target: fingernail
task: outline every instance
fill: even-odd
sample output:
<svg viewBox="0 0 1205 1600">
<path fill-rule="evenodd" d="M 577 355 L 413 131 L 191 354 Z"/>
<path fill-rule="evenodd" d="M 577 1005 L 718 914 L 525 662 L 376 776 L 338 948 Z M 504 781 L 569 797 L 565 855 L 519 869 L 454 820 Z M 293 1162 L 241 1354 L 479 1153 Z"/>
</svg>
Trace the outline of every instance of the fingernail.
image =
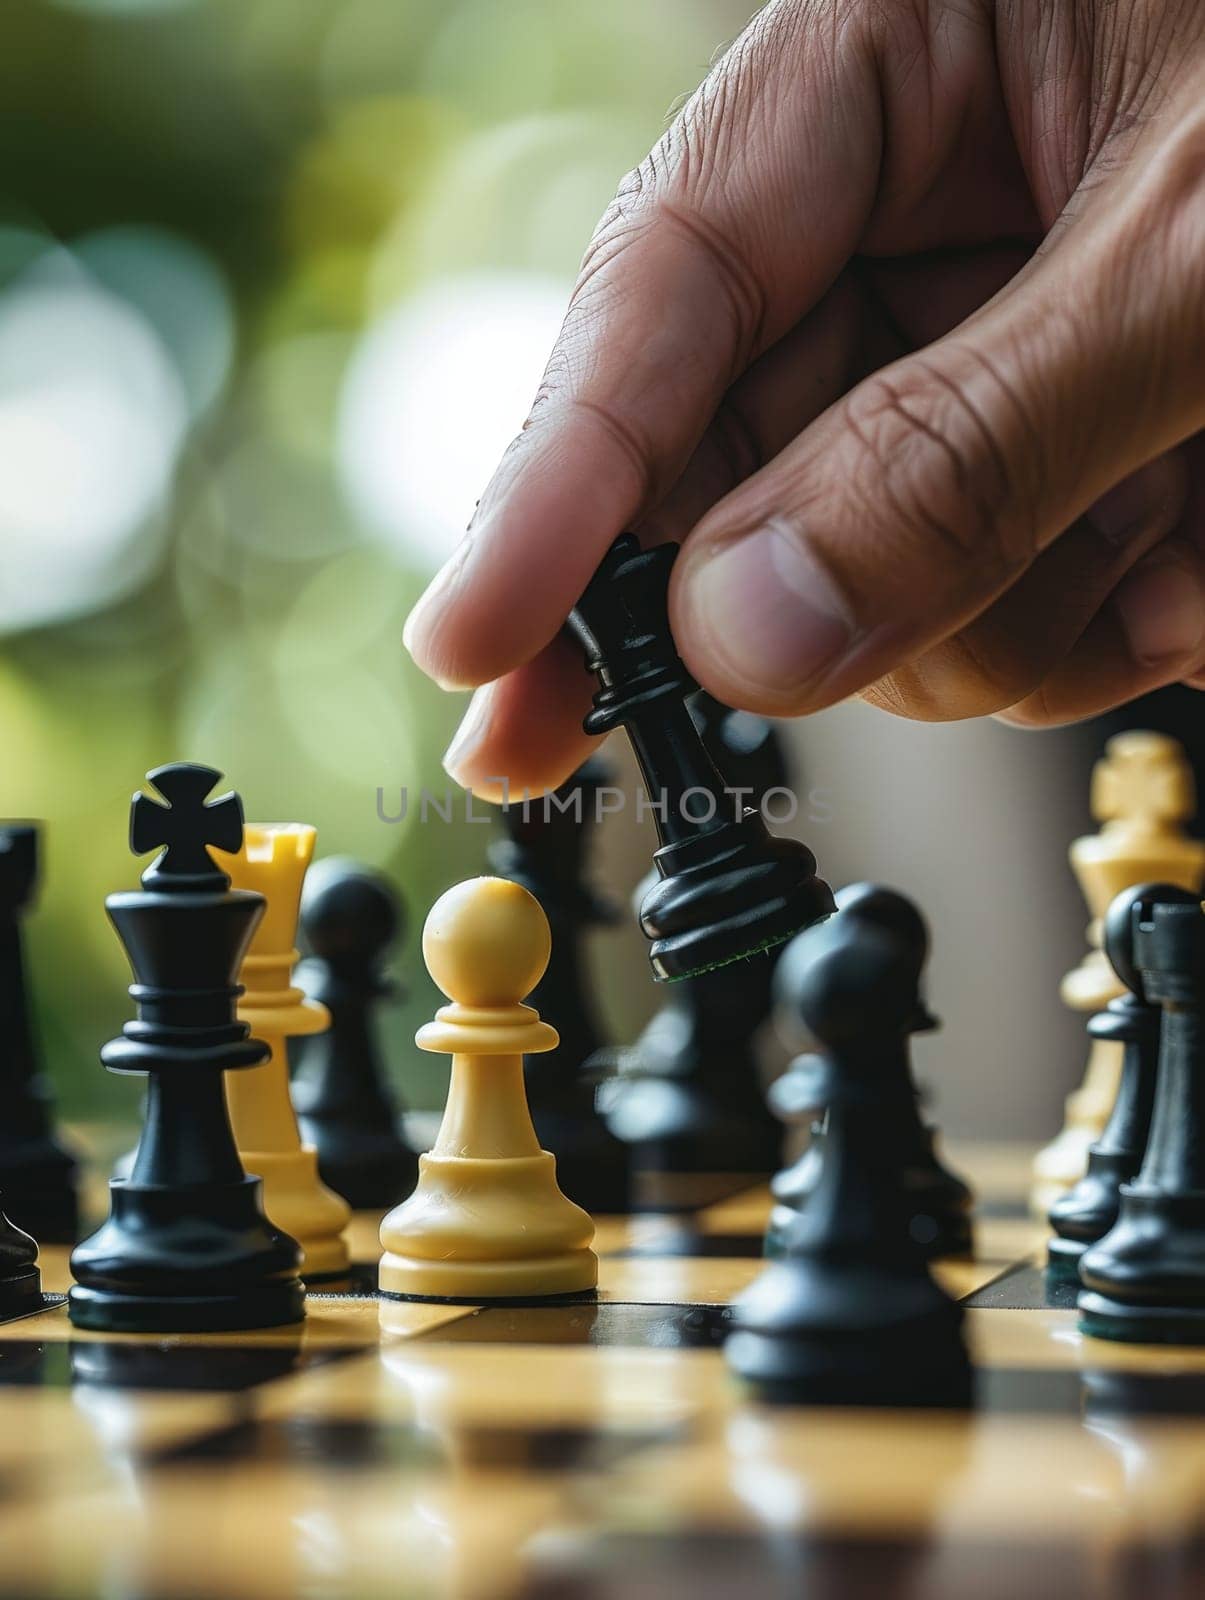
<svg viewBox="0 0 1205 1600">
<path fill-rule="evenodd" d="M 689 575 L 685 601 L 715 656 L 731 675 L 757 688 L 779 693 L 798 689 L 824 673 L 848 650 L 855 632 L 846 607 L 827 575 L 787 525 L 771 521 L 749 535 L 720 546 Z"/>
<path fill-rule="evenodd" d="M 1196 575 L 1181 562 L 1161 561 L 1141 565 L 1129 574 L 1115 593 L 1115 607 L 1135 662 L 1148 665 L 1197 655 L 1205 645 L 1205 594 Z"/>
<path fill-rule="evenodd" d="M 475 691 L 458 728 L 442 759 L 444 768 L 452 778 L 464 788 L 472 788 L 474 775 L 472 761 L 482 742 L 491 718 L 494 684 L 485 684 Z"/>
</svg>

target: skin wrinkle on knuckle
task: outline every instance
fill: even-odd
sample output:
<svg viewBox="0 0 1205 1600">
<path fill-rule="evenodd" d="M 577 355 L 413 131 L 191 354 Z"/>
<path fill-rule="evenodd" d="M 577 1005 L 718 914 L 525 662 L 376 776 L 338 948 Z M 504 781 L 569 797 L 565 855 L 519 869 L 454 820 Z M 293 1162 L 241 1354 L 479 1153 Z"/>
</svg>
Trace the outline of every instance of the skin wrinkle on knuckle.
<svg viewBox="0 0 1205 1600">
<path fill-rule="evenodd" d="M 921 656 L 893 670 L 876 686 L 883 692 L 890 685 L 890 707 L 895 713 L 915 720 L 941 721 L 996 714 L 1031 693 L 1040 681 L 1040 673 L 1034 664 L 989 649 L 976 642 L 966 628 L 925 651 Z"/>
<path fill-rule="evenodd" d="M 924 546 L 934 543 L 954 557 L 956 567 L 965 568 L 969 556 L 990 587 L 1002 587 L 1021 572 L 1033 557 L 1027 541 L 1020 541 L 1005 528 L 997 510 L 999 455 L 985 445 L 982 423 L 957 390 L 900 374 L 875 374 L 844 399 L 840 415 L 858 448 L 849 473 L 868 509 L 885 504 L 893 514 L 894 532 Z"/>
<path fill-rule="evenodd" d="M 1154 253 L 1166 262 L 1171 283 L 1163 304 L 1172 307 L 1172 321 L 1166 332 L 1169 338 L 1177 335 L 1186 342 L 1189 359 L 1197 375 L 1196 390 L 1200 394 L 1199 370 L 1205 358 L 1205 72 L 1201 74 L 1202 102 L 1188 118 L 1180 121 L 1161 150 L 1155 192 L 1146 208 L 1159 245 Z"/>
<path fill-rule="evenodd" d="M 950 698 L 943 685 L 954 684 L 959 701 L 959 715 L 988 716 L 1019 701 L 1039 687 L 1046 662 L 1033 659 L 1032 653 L 978 640 L 974 623 L 936 646 L 925 658 L 926 678 L 933 699 L 948 702 Z"/>
</svg>

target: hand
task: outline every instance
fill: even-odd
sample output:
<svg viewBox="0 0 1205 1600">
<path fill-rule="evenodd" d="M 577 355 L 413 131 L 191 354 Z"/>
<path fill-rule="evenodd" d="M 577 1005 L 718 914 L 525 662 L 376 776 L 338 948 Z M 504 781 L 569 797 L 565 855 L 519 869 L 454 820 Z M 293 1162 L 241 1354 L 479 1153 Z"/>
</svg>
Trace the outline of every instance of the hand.
<svg viewBox="0 0 1205 1600">
<path fill-rule="evenodd" d="M 597 228 L 532 413 L 486 490 L 469 536 L 417 605 L 406 634 L 416 661 L 443 684 L 480 689 L 446 761 L 456 779 L 486 794 L 495 773 L 536 789 L 560 781 L 585 753 L 579 723 L 590 685 L 557 632 L 608 544 L 623 528 L 684 542 L 670 597 L 675 639 L 697 679 L 725 702 L 769 714 L 800 715 L 856 693 L 903 715 L 936 720 L 991 713 L 1034 726 L 1081 717 L 1177 679 L 1205 683 L 1205 487 L 1205 299 L 1205 7 L 1195 0 L 778 0 L 755 18 L 620 192 Z"/>
</svg>

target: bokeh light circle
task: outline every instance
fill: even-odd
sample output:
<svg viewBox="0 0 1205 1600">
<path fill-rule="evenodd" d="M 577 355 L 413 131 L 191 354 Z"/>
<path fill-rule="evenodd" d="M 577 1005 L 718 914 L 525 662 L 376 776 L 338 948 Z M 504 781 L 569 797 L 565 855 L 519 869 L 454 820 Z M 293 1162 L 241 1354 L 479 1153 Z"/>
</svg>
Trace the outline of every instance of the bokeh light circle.
<svg viewBox="0 0 1205 1600">
<path fill-rule="evenodd" d="M 0 540 L 6 556 L 0 571 L 0 631 L 32 626 L 104 606 L 141 583 L 158 554 L 156 518 L 163 506 L 188 420 L 184 393 L 164 344 L 143 316 L 56 256 L 44 274 L 35 265 L 0 298 Z"/>
<path fill-rule="evenodd" d="M 367 331 L 350 364 L 339 408 L 337 457 L 342 487 L 366 527 L 411 563 L 433 569 L 459 541 L 479 495 L 505 449 L 524 422 L 564 312 L 568 288 L 562 280 L 524 273 L 476 273 L 425 288 Z"/>
</svg>

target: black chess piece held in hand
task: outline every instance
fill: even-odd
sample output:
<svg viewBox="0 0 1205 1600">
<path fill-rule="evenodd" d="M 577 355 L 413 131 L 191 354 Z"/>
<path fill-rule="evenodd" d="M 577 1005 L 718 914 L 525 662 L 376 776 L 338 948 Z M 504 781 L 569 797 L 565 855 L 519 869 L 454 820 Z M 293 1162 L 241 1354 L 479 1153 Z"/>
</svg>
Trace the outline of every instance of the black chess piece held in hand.
<svg viewBox="0 0 1205 1600">
<path fill-rule="evenodd" d="M 634 1044 L 598 1058 L 613 1074 L 599 1086 L 598 1099 L 609 1125 L 631 1151 L 635 1196 L 641 1210 L 691 1211 L 776 1170 L 781 1158 L 782 1129 L 766 1103 L 758 1063 L 758 1035 L 768 1018 L 775 962 L 784 944 L 757 955 L 665 986 L 665 1000 Z M 687 699 L 689 715 L 722 779 L 758 809 L 771 791 L 787 791 L 791 778 L 780 735 L 771 720 L 731 709 L 700 690 Z M 659 877 L 655 869 L 635 892 L 636 910 Z"/>
<path fill-rule="evenodd" d="M 1130 907 L 1134 967 L 1141 976 L 1144 996 L 1162 1007 L 1157 1083 L 1145 1155 L 1136 1179 L 1121 1186 L 1118 1220 L 1111 1230 L 1083 1254 L 1078 1268 L 1083 1289 L 1078 1299 L 1081 1331 L 1091 1335 L 1134 1342 L 1205 1344 L 1205 911 L 1194 896 L 1187 903 L 1174 899 L 1140 900 Z"/>
<path fill-rule="evenodd" d="M 923 953 L 905 929 L 909 902 L 891 895 L 901 916 L 868 918 L 845 911 L 799 936 L 790 953 L 799 965 L 794 998 L 800 1015 L 823 1049 L 831 1076 L 828 1125 L 815 1184 L 787 1232 L 780 1255 L 737 1301 L 725 1355 L 731 1368 L 764 1398 L 840 1404 L 965 1405 L 970 1393 L 970 1370 L 961 1334 L 962 1309 L 936 1285 L 910 1231 L 912 1212 L 896 1150 L 898 1111 L 911 1092 L 905 1045 L 916 1014 Z"/>
<path fill-rule="evenodd" d="M 330 857 L 315 863 L 307 875 L 302 894 L 300 925 L 309 954 L 297 970 L 297 981 L 307 994 L 327 1007 L 332 1021 L 327 1031 L 295 1042 L 293 1096 L 303 1138 L 317 1149 L 321 1179 L 358 1210 L 393 1207 L 415 1187 L 419 1159 L 398 1131 L 399 1114 L 381 1057 L 374 1013 L 398 989 L 385 970 L 386 955 L 403 934 L 404 912 L 398 892 L 382 873 L 343 857 Z"/>
<path fill-rule="evenodd" d="M 295 1322 L 304 1315 L 304 1292 L 297 1273 L 300 1248 L 265 1218 L 259 1179 L 242 1170 L 226 1109 L 222 1073 L 262 1062 L 269 1052 L 237 1018 L 237 973 L 264 906 L 262 895 L 234 889 L 209 855 L 209 846 L 237 852 L 243 833 L 242 804 L 236 793 L 206 802 L 220 774 L 207 767 L 181 763 L 162 767 L 147 775 L 167 805 L 138 792 L 131 806 L 130 845 L 136 856 L 164 847 L 142 877 L 142 890 L 109 896 L 105 905 L 127 951 L 136 980 L 130 991 L 139 1013 L 100 1054 L 110 1071 L 148 1074 L 145 1124 L 129 1178 L 111 1181 L 111 1215 L 99 1230 L 73 1251 L 69 1316 L 74 1325 L 107 1331 L 154 1332 L 242 1329 Z"/>
<path fill-rule="evenodd" d="M 918 985 L 915 1007 L 899 1037 L 899 1061 L 891 1080 L 897 1094 L 894 1103 L 883 1108 L 892 1125 L 895 1159 L 909 1214 L 908 1230 L 917 1250 L 928 1259 L 971 1254 L 973 1244 L 972 1219 L 973 1198 L 969 1186 L 946 1166 L 937 1153 L 937 1129 L 923 1118 L 911 1060 L 911 1036 L 937 1029 L 941 1023 L 926 1006 Z M 835 898 L 843 918 L 857 918 L 880 923 L 908 945 L 921 973 L 929 955 L 929 928 L 915 905 L 903 896 L 872 884 L 859 883 L 843 888 Z M 813 1127 L 811 1143 L 800 1158 L 771 1182 L 775 1200 L 765 1241 L 768 1256 L 782 1253 L 795 1215 L 807 1202 L 807 1198 L 822 1169 L 827 1123 L 822 1121 Z M 779 963 L 775 981 L 776 1003 L 781 1013 L 793 1019 L 800 1009 L 799 994 L 808 990 L 807 946 L 798 941 L 787 947 Z M 807 1083 L 816 1097 L 807 1109 L 824 1110 L 832 1077 L 828 1064 L 809 1053 L 788 1068 L 787 1079 L 797 1079 L 801 1091 Z"/>
<path fill-rule="evenodd" d="M 599 683 L 584 729 L 599 736 L 624 725 L 641 769 L 661 843 L 653 858 L 660 878 L 644 899 L 639 920 L 650 944 L 650 961 L 658 979 L 681 979 L 769 949 L 833 910 L 831 890 L 816 874 L 815 856 L 801 842 L 769 835 L 760 812 L 746 807 L 739 815 L 684 701 L 696 686 L 677 653 L 668 622 L 667 590 L 677 546 L 667 543 L 643 552 L 635 536 L 626 533 L 613 544 L 566 623 Z"/>
<path fill-rule="evenodd" d="M 78 1226 L 77 1161 L 54 1132 L 51 1091 L 38 1062 L 30 1015 L 23 954 L 22 921 L 32 901 L 37 878 L 39 829 L 32 823 L 0 823 L 0 1103 L 5 1108 L 0 1133 L 0 1190 L 15 1222 L 43 1242 L 75 1242 Z"/>
<path fill-rule="evenodd" d="M 1120 1215 L 1122 1186 L 1135 1178 L 1143 1161 L 1149 1135 L 1158 1072 L 1161 1008 L 1147 996 L 1141 972 L 1135 967 L 1134 932 L 1155 903 L 1194 905 L 1196 896 L 1169 883 L 1139 885 L 1121 892 L 1111 903 L 1104 919 L 1103 947 L 1110 964 L 1127 991 L 1088 1021 L 1088 1033 L 1094 1038 L 1115 1041 L 1123 1045 L 1122 1067 L 1114 1106 L 1100 1139 L 1091 1147 L 1085 1176 L 1052 1205 L 1048 1218 L 1055 1233 L 1047 1249 L 1051 1278 L 1078 1283 L 1080 1262 L 1086 1250 L 1112 1230 Z"/>
</svg>

